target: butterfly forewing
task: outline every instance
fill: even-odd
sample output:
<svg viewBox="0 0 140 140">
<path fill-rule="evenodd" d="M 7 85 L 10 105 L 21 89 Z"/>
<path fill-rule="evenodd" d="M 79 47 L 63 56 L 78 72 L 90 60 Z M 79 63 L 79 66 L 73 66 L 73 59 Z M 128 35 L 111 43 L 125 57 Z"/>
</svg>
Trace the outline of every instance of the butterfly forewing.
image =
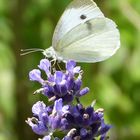
<svg viewBox="0 0 140 140">
<path fill-rule="evenodd" d="M 59 41 L 69 32 L 75 27 L 91 19 L 99 18 L 100 17 L 104 17 L 103 13 L 100 10 L 95 3 L 91 0 L 73 0 L 66 9 L 59 21 L 54 32 L 53 38 L 52 45 L 56 51 L 59 49 L 58 46 Z"/>
</svg>

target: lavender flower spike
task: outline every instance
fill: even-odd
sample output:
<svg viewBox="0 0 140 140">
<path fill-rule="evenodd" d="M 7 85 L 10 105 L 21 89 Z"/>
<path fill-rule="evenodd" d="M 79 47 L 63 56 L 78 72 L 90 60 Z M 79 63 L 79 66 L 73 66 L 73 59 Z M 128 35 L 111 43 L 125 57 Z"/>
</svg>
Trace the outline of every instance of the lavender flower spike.
<svg viewBox="0 0 140 140">
<path fill-rule="evenodd" d="M 43 94 L 49 98 L 49 101 L 57 100 L 60 98 L 62 98 L 64 102 L 65 102 L 69 103 L 73 101 L 75 97 L 79 97 L 78 98 L 88 93 L 89 92 L 89 88 L 83 88 L 81 91 L 82 81 L 82 77 L 81 70 L 79 66 L 76 66 L 76 63 L 73 61 L 72 60 L 67 62 L 66 65 L 66 70 L 62 72 L 63 71 L 58 71 L 52 72 L 51 69 L 51 63 L 46 59 L 42 59 L 39 64 L 38 67 L 46 73 L 46 78 L 44 79 L 41 78 L 41 71 L 37 69 L 34 70 L 29 73 L 30 80 L 34 81 L 38 81 L 42 86 L 40 89 L 42 90 L 37 90 L 37 93 L 39 93 L 39 91 L 42 91 Z"/>
<path fill-rule="evenodd" d="M 38 65 L 39 69 L 35 69 L 30 72 L 29 75 L 30 80 L 39 82 L 41 84 L 41 88 L 36 91 L 42 91 L 43 95 L 48 98 L 49 101 L 52 101 L 50 106 L 46 106 L 45 102 L 39 101 L 34 104 L 32 108 L 33 117 L 27 119 L 27 123 L 37 135 L 42 135 L 43 139 L 41 140 L 95 140 L 97 138 L 101 140 L 106 140 L 107 136 L 106 135 L 109 130 L 110 130 L 111 126 L 106 124 L 104 121 L 104 114 L 103 109 L 94 110 L 94 105 L 85 108 L 80 102 L 80 97 L 83 96 L 89 92 L 89 88 L 87 87 L 82 88 L 82 75 L 80 67 L 75 65 L 77 64 L 71 60 L 65 64 L 66 70 L 60 71 L 61 70 L 51 71 L 51 63 L 46 59 L 42 59 Z M 58 138 L 55 134 L 56 130 L 64 133 L 63 138 Z M 46 75 L 44 79 L 41 76 L 41 72 L 44 71 Z M 77 103 L 73 104 L 74 99 L 76 99 Z"/>
</svg>

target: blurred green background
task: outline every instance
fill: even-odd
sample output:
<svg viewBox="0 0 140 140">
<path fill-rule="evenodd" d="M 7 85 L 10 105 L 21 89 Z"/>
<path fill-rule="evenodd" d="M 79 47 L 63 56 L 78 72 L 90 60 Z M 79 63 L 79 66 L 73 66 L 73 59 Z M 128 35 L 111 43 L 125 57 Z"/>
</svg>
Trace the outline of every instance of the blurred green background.
<svg viewBox="0 0 140 140">
<path fill-rule="evenodd" d="M 34 134 L 29 126 L 25 122 L 28 116 L 32 117 L 31 110 L 32 105 L 38 100 L 48 100 L 40 95 L 33 96 L 33 92 L 40 87 L 39 84 L 32 83 L 28 79 L 28 72 L 34 68 L 36 68 L 39 61 L 43 56 L 40 52 L 20 57 L 20 49 L 33 48 L 46 48 L 50 46 L 53 32 L 59 18 L 66 6 L 71 0 L 0 0 L 0 140 L 34 140 L 38 138 L 38 136 Z M 81 100 L 87 107 L 96 98 L 96 108 L 100 107 L 104 108 L 106 121 L 114 126 L 110 132 L 110 140 L 140 140 L 140 65 L 140 0 L 96 0 L 96 2 L 106 16 L 114 20 L 117 24 L 121 34 L 121 47 L 117 53 L 112 57 L 110 59 L 103 62 L 92 64 L 80 64 L 84 70 L 83 81 L 83 86 L 89 86 L 91 90 L 89 94 Z"/>
</svg>

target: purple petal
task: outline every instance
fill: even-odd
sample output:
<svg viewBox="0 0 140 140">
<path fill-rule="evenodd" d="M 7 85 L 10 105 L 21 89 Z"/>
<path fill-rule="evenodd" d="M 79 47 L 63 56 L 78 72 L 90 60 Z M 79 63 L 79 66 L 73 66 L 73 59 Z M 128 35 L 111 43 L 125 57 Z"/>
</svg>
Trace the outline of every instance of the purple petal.
<svg viewBox="0 0 140 140">
<path fill-rule="evenodd" d="M 44 81 L 41 77 L 41 73 L 40 70 L 36 69 L 35 69 L 29 72 L 29 79 L 32 81 L 37 81 L 41 83 L 42 85 Z"/>
<path fill-rule="evenodd" d="M 84 87 L 86 88 L 83 88 L 80 92 L 78 96 L 82 96 L 88 93 L 89 92 L 89 88 L 88 87 Z"/>
<path fill-rule="evenodd" d="M 49 135 L 50 136 L 46 136 L 41 140 L 51 140 L 51 136 Z"/>
<path fill-rule="evenodd" d="M 73 139 L 69 136 L 65 136 L 62 140 L 71 140 Z"/>
<path fill-rule="evenodd" d="M 49 119 L 48 113 L 43 113 L 39 116 L 40 122 L 41 120 L 44 124 L 45 125 L 48 123 Z"/>
<path fill-rule="evenodd" d="M 79 66 L 78 66 L 74 68 L 73 72 L 76 73 L 80 73 L 80 71 L 81 67 Z"/>
<path fill-rule="evenodd" d="M 107 131 L 113 126 L 105 124 L 103 119 L 102 118 L 101 125 L 100 134 L 103 135 L 104 135 L 108 132 Z"/>
<path fill-rule="evenodd" d="M 45 112 L 47 110 L 46 106 L 43 102 L 39 101 L 37 102 L 33 105 L 32 110 L 33 114 L 38 115 L 42 112 Z"/>
<path fill-rule="evenodd" d="M 47 110 L 48 113 L 51 113 L 52 111 L 52 106 L 47 106 L 46 110 Z"/>
<path fill-rule="evenodd" d="M 39 62 L 41 63 L 37 66 L 42 70 L 44 70 L 47 76 L 49 76 L 51 74 L 50 71 L 51 64 L 49 60 L 45 59 L 43 59 Z"/>
<path fill-rule="evenodd" d="M 54 75 L 54 77 L 56 84 L 62 83 L 61 82 L 64 76 L 63 72 L 59 71 L 56 71 Z"/>
<path fill-rule="evenodd" d="M 66 69 L 69 71 L 73 71 L 74 67 L 76 66 L 76 62 L 72 60 L 71 60 L 67 62 L 66 65 Z"/>
<path fill-rule="evenodd" d="M 34 122 L 34 118 L 28 118 L 27 122 L 31 127 L 34 132 L 39 135 L 44 135 L 48 133 L 48 128 L 46 128 L 46 126 L 42 123 L 44 122 L 39 121 L 35 123 Z M 37 121 L 37 120 L 36 119 L 36 121 Z"/>
<path fill-rule="evenodd" d="M 73 88 L 74 84 L 75 80 L 74 82 L 74 77 L 71 78 L 70 76 L 68 79 L 67 77 L 67 87 L 69 91 Z"/>
<path fill-rule="evenodd" d="M 85 128 L 81 128 L 80 131 L 80 135 L 82 136 L 86 136 L 88 132 Z"/>
<path fill-rule="evenodd" d="M 69 124 L 66 118 L 62 118 L 61 121 L 61 129 L 62 131 L 65 130 L 69 129 Z"/>
<path fill-rule="evenodd" d="M 67 88 L 66 81 L 63 83 L 61 83 L 60 88 L 60 89 L 62 96 L 66 95 L 67 93 Z"/>
<path fill-rule="evenodd" d="M 59 95 L 57 96 L 62 97 L 67 94 L 67 81 L 66 80 L 62 80 L 61 83 L 58 84 L 54 87 L 56 91 L 56 95 Z"/>
<path fill-rule="evenodd" d="M 57 116 L 51 116 L 50 121 L 50 125 L 53 130 L 60 128 L 61 122 L 61 118 L 58 114 Z"/>
<path fill-rule="evenodd" d="M 66 106 L 63 106 L 62 110 L 63 114 L 65 114 L 69 112 L 70 106 L 68 105 L 64 105 Z"/>
<path fill-rule="evenodd" d="M 93 111 L 94 113 L 94 111 L 93 107 L 90 106 L 86 108 L 85 113 L 90 114 L 88 115 L 92 117 L 94 115 Z"/>
<path fill-rule="evenodd" d="M 58 112 L 56 113 L 61 113 L 62 111 L 62 99 L 61 98 L 57 100 L 56 100 L 54 104 L 53 113 Z"/>
<path fill-rule="evenodd" d="M 106 134 L 109 130 L 109 128 L 110 130 L 112 126 L 111 125 L 107 125 L 104 123 L 104 119 L 103 121 L 102 119 L 101 128 L 99 132 L 101 136 L 100 139 L 101 140 L 105 140 L 106 138 Z"/>
<path fill-rule="evenodd" d="M 64 101 L 68 103 L 72 102 L 74 98 L 75 97 L 71 94 L 66 94 L 63 98 Z"/>
<path fill-rule="evenodd" d="M 78 78 L 78 79 L 75 80 L 73 90 L 75 91 L 79 91 L 81 87 L 82 83 L 82 80 Z"/>
</svg>

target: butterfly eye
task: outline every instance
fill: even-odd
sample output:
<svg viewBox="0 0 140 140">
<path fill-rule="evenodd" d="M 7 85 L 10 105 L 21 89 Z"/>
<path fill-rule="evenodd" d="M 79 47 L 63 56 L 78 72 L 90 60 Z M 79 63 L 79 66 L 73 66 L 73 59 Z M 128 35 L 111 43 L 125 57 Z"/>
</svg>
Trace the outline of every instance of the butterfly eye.
<svg viewBox="0 0 140 140">
<path fill-rule="evenodd" d="M 86 15 L 82 15 L 79 17 L 83 20 L 87 18 Z"/>
</svg>

